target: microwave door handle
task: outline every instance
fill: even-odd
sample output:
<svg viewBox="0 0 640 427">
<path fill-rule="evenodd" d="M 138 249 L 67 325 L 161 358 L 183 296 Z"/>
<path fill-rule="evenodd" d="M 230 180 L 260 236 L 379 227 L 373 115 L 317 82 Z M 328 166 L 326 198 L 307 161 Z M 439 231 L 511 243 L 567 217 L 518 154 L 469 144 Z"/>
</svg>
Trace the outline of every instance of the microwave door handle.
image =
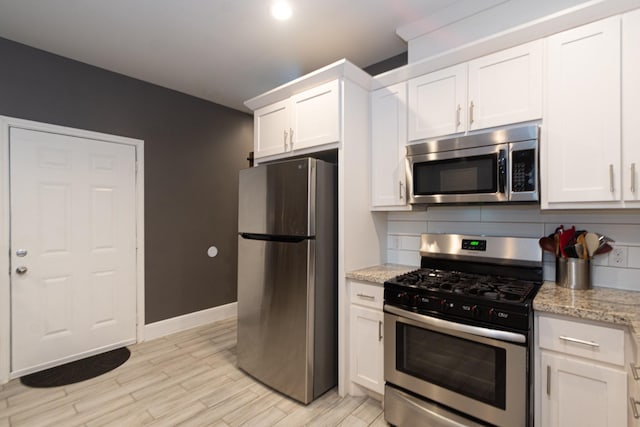
<svg viewBox="0 0 640 427">
<path fill-rule="evenodd" d="M 503 193 L 504 195 L 505 191 L 507 174 L 506 159 L 506 150 L 500 149 L 498 156 L 498 192 Z"/>
</svg>

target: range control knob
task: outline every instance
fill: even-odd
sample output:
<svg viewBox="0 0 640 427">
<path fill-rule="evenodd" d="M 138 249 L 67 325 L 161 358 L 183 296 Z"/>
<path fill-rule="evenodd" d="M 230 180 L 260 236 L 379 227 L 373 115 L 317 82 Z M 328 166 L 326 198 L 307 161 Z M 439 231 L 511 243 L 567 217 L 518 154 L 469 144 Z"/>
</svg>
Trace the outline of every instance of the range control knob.
<svg viewBox="0 0 640 427">
<path fill-rule="evenodd" d="M 397 299 L 400 303 L 405 304 L 408 302 L 408 297 L 407 292 L 398 292 L 396 296 L 397 296 Z"/>
<path fill-rule="evenodd" d="M 442 299 L 441 302 L 441 307 L 442 311 L 447 311 L 454 308 L 455 307 L 455 303 L 454 302 L 450 302 L 445 299 Z"/>
<path fill-rule="evenodd" d="M 473 305 L 471 308 L 472 317 L 477 318 L 481 315 L 479 307 L 477 305 Z"/>
<path fill-rule="evenodd" d="M 411 301 L 410 305 L 413 307 L 418 307 L 418 306 L 420 303 L 421 298 L 420 297 L 418 294 L 414 294 L 411 299 Z"/>
</svg>

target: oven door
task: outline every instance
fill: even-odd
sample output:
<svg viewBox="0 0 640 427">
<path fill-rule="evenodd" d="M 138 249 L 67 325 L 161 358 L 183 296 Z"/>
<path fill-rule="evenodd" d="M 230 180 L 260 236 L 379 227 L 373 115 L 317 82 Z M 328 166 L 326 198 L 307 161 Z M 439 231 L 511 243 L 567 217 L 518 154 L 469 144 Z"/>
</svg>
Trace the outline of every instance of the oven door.
<svg viewBox="0 0 640 427">
<path fill-rule="evenodd" d="M 526 426 L 528 421 L 528 399 L 527 390 L 528 360 L 525 335 L 467 325 L 406 311 L 392 306 L 385 305 L 384 322 L 385 339 L 384 352 L 384 376 L 386 382 L 468 415 L 482 421 L 501 426 Z"/>
<path fill-rule="evenodd" d="M 464 203 L 487 202 L 504 202 L 509 200 L 508 192 L 509 186 L 507 169 L 508 143 L 467 149 L 408 155 L 407 160 L 408 184 L 411 204 L 428 203 Z"/>
</svg>

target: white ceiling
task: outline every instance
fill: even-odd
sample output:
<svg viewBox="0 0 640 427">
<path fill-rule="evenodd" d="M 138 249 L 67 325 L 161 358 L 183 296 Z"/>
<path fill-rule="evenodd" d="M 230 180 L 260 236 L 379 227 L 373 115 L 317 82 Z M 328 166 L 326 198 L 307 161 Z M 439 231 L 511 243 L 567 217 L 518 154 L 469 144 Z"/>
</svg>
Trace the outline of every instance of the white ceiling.
<svg viewBox="0 0 640 427">
<path fill-rule="evenodd" d="M 274 20 L 269 14 L 270 0 L 0 0 L 0 36 L 18 42 L 244 111 L 243 101 L 342 58 L 346 58 L 362 68 L 406 51 L 406 43 L 395 33 L 398 27 L 452 10 L 464 14 L 463 0 L 289 0 L 293 7 L 293 19 L 283 22 Z"/>
</svg>

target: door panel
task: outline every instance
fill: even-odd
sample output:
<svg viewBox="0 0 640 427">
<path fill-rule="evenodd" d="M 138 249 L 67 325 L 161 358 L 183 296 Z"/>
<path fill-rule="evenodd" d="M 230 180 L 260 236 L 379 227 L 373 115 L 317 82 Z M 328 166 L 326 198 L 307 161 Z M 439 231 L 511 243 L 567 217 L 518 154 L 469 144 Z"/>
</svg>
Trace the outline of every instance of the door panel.
<svg viewBox="0 0 640 427">
<path fill-rule="evenodd" d="M 241 170 L 239 177 L 239 222 L 238 227 L 239 232 L 291 236 L 309 236 L 315 234 L 315 227 L 312 221 L 313 217 L 309 213 L 312 208 L 311 203 L 315 200 L 310 180 L 312 174 L 313 160 L 301 159 Z"/>
<path fill-rule="evenodd" d="M 309 359 L 313 353 L 313 343 L 307 330 L 311 325 L 313 310 L 308 310 L 308 302 L 313 294 L 312 281 L 308 280 L 309 260 L 315 244 L 314 240 L 304 240 L 298 243 L 271 242 L 245 239 L 239 236 L 238 285 L 238 331 L 237 354 L 239 367 L 270 386 L 301 401 L 306 401 L 311 395 L 311 370 L 306 368 L 312 363 Z"/>
<path fill-rule="evenodd" d="M 620 200 L 620 166 L 621 152 L 620 109 L 621 102 L 620 83 L 621 63 L 620 22 L 617 16 L 553 35 L 547 39 L 545 122 L 543 130 L 546 134 L 541 152 L 546 163 L 547 192 L 542 195 L 550 203 L 579 202 L 603 202 Z"/>
<path fill-rule="evenodd" d="M 408 95 L 409 110 L 408 119 L 408 132 L 410 141 L 429 138 L 466 131 L 467 64 L 461 64 L 409 80 Z"/>
<path fill-rule="evenodd" d="M 542 54 L 543 50 L 542 41 L 532 42 L 479 58 L 469 63 L 469 105 L 473 104 L 473 121 L 470 120 L 469 130 L 487 128 L 542 118 L 542 69 L 543 61 Z"/>
<path fill-rule="evenodd" d="M 56 134 L 12 128 L 10 132 L 11 210 L 12 374 L 23 374 L 82 357 L 102 349 L 136 342 L 136 310 L 135 147 L 127 145 L 108 143 Z M 27 256 L 18 257 L 15 252 L 18 248 L 27 250 Z M 21 265 L 27 268 L 26 274 L 18 274 L 15 269 Z"/>
</svg>

